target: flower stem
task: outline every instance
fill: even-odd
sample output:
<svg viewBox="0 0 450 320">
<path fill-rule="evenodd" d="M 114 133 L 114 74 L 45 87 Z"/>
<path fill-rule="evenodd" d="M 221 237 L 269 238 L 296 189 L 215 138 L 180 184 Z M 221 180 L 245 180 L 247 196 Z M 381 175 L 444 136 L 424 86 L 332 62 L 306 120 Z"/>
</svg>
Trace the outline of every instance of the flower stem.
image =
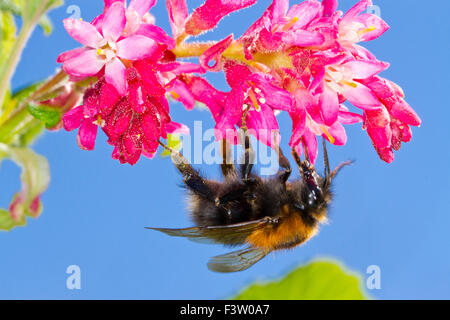
<svg viewBox="0 0 450 320">
<path fill-rule="evenodd" d="M 4 99 L 7 91 L 9 87 L 10 80 L 20 60 L 21 54 L 31 34 L 33 29 L 33 25 L 29 25 L 28 23 L 24 23 L 24 24 L 9 55 L 7 60 L 6 60 L 0 76 L 0 105 L 3 104 Z"/>
<path fill-rule="evenodd" d="M 245 64 L 259 69 L 272 68 L 278 68 L 283 67 L 288 68 L 292 68 L 292 60 L 288 55 L 275 52 L 276 53 L 264 53 L 258 52 L 254 54 L 252 60 L 248 60 L 245 58 L 244 49 L 241 43 L 235 41 L 223 52 L 222 57 L 239 61 Z M 201 56 L 204 52 L 217 43 L 218 42 L 204 42 L 188 43 L 182 42 L 176 46 L 176 47 L 173 51 L 177 58 L 189 58 Z"/>
</svg>

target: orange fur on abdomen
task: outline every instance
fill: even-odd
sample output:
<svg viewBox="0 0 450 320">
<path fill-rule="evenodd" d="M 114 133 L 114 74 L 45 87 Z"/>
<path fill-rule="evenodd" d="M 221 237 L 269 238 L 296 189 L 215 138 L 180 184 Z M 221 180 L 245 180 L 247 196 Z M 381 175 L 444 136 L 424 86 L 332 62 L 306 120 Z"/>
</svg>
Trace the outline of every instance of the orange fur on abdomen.
<svg viewBox="0 0 450 320">
<path fill-rule="evenodd" d="M 280 222 L 281 223 L 268 225 L 262 229 L 256 231 L 247 237 L 246 241 L 253 246 L 265 249 L 270 251 L 282 248 L 294 247 L 306 241 L 316 234 L 317 227 L 312 225 L 306 225 L 299 213 L 293 212 L 288 212 L 286 207 L 283 210 Z"/>
</svg>

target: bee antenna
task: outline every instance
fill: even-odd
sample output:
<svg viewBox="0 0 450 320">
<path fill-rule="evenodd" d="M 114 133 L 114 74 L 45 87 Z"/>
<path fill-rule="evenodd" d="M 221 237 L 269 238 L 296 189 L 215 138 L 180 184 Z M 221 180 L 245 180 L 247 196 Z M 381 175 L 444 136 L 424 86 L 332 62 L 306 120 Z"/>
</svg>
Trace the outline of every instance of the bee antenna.
<svg viewBox="0 0 450 320">
<path fill-rule="evenodd" d="M 348 161 L 345 161 L 340 164 L 331 172 L 330 176 L 330 180 L 334 179 L 335 177 L 343 167 L 350 165 L 355 161 L 350 160 L 346 160 Z"/>
<path fill-rule="evenodd" d="M 165 144 L 159 139 L 157 139 L 157 142 L 165 149 L 172 153 L 173 151 L 174 150 Z"/>
</svg>

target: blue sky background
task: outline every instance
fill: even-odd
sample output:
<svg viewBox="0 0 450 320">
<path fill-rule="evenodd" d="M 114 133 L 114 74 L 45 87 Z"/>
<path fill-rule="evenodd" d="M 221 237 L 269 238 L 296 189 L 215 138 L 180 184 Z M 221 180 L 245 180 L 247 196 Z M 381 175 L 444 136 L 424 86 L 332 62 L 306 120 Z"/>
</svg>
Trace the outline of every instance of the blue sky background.
<svg viewBox="0 0 450 320">
<path fill-rule="evenodd" d="M 389 299 L 450 299 L 450 174 L 449 129 L 450 105 L 449 97 L 450 1 L 433 2 L 376 0 L 375 4 L 381 6 L 381 15 L 392 27 L 383 37 L 365 45 L 382 60 L 391 62 L 391 67 L 382 75 L 402 85 L 406 98 L 423 120 L 422 128 L 413 128 L 413 142 L 403 145 L 392 165 L 379 160 L 360 124 L 347 129 L 349 140 L 345 147 L 330 147 L 332 165 L 347 159 L 356 159 L 356 163 L 342 172 L 335 182 L 336 197 L 330 211 L 330 224 L 323 227 L 319 235 L 300 248 L 270 256 L 245 272 L 233 274 L 216 274 L 206 268 L 207 258 L 228 251 L 220 246 L 198 244 L 146 230 L 143 226 L 183 227 L 191 225 L 186 212 L 183 190 L 179 188 L 180 178 L 168 158 L 141 159 L 136 166 L 122 165 L 110 158 L 112 150 L 103 134 L 98 137 L 95 151 L 89 152 L 78 149 L 74 132 L 45 133 L 35 144 L 34 149 L 49 158 L 52 176 L 50 187 L 43 196 L 44 212 L 38 220 L 30 220 L 27 227 L 0 234 L 0 298 L 17 299 L 30 298 L 91 299 L 95 298 L 156 299 L 213 299 L 229 297 L 248 284 L 256 280 L 277 278 L 294 267 L 318 257 L 333 257 L 365 277 L 368 265 L 378 265 L 381 269 L 381 289 L 368 292 L 374 297 Z M 71 15 L 65 11 L 69 5 L 79 5 L 84 20 L 90 20 L 103 9 L 103 1 L 70 1 L 50 14 L 55 26 L 53 34 L 47 38 L 37 29 L 24 52 L 22 60 L 13 80 L 13 89 L 44 79 L 58 68 L 55 61 L 58 53 L 78 46 L 62 28 L 62 20 Z M 256 6 L 227 17 L 214 32 L 202 37 L 206 39 L 223 38 L 231 32 L 238 36 L 260 15 L 270 2 L 260 0 Z M 14 192 L 20 188 L 18 168 L 10 162 L 3 162 L 0 172 L 0 205 L 5 208 Z M 187 112 L 178 104 L 173 104 L 174 119 L 193 126 L 193 120 L 204 120 L 204 128 L 214 126 L 208 111 Z M 82 290 L 66 290 L 66 268 L 71 264 L 79 265 L 82 273 Z M 164 1 L 160 1 L 152 11 L 160 26 L 169 31 Z M 291 127 L 290 119 L 283 114 L 280 118 L 285 149 Z M 210 77 L 220 88 L 227 89 L 220 73 Z M 216 177 L 220 171 L 215 167 L 201 167 L 210 177 Z M 340 0 L 340 8 L 345 11 L 357 1 Z M 200 4 L 201 0 L 189 0 L 192 9 Z"/>
</svg>

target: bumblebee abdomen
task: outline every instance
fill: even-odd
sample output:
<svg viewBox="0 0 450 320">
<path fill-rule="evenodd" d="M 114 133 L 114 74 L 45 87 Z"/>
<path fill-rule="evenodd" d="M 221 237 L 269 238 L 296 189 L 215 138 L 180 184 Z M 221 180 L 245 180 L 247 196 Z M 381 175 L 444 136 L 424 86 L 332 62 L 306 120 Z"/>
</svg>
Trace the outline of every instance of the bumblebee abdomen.
<svg viewBox="0 0 450 320">
<path fill-rule="evenodd" d="M 316 223 L 306 222 L 302 215 L 297 212 L 289 212 L 287 208 L 284 208 L 284 213 L 280 219 L 279 223 L 268 225 L 264 228 L 256 231 L 246 238 L 246 242 L 255 247 L 261 248 L 269 251 L 274 250 L 292 248 L 301 244 L 308 240 L 316 234 L 318 229 Z"/>
</svg>

